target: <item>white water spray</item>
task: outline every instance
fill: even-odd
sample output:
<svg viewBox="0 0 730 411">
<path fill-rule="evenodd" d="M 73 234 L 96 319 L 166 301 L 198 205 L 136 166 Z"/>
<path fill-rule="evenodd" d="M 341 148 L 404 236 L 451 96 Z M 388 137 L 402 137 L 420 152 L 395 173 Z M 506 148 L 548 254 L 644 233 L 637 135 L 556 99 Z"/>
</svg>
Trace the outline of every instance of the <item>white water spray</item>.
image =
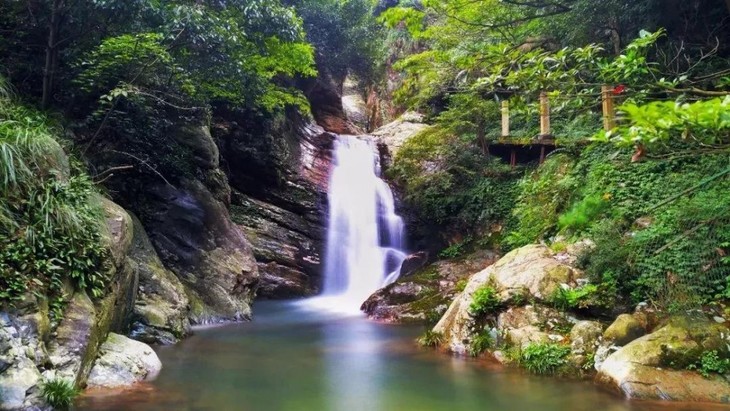
<svg viewBox="0 0 730 411">
<path fill-rule="evenodd" d="M 394 198 L 387 184 L 379 178 L 379 168 L 376 152 L 371 142 L 351 136 L 341 136 L 335 141 L 334 166 L 331 174 L 328 197 L 329 201 L 329 212 L 323 294 L 322 301 L 328 309 L 348 312 L 359 311 L 359 307 L 373 292 L 397 279 L 401 265 L 406 256 L 404 252 L 404 225 L 402 219 L 395 213 Z"/>
</svg>

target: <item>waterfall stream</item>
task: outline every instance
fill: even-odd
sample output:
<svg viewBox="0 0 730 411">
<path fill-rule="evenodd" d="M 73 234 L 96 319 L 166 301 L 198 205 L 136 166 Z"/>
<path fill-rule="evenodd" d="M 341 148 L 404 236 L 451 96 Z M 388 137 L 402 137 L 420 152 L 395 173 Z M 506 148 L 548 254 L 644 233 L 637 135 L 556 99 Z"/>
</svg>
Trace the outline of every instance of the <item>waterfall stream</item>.
<svg viewBox="0 0 730 411">
<path fill-rule="evenodd" d="M 328 197 L 329 201 L 329 211 L 323 293 L 327 308 L 337 311 L 358 311 L 360 306 L 373 292 L 397 279 L 401 265 L 406 256 L 404 249 L 404 225 L 402 220 L 395 212 L 394 200 L 391 190 L 379 176 L 380 170 L 377 152 L 372 142 L 352 136 L 339 136 L 335 143 L 333 168 L 331 173 Z"/>
</svg>

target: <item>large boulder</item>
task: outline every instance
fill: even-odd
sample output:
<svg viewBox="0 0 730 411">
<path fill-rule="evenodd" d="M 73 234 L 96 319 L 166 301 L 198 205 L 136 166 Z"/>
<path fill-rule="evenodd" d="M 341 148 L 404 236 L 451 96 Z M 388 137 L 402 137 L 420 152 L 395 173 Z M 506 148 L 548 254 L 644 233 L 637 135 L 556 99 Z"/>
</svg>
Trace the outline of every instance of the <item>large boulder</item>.
<svg viewBox="0 0 730 411">
<path fill-rule="evenodd" d="M 553 258 L 549 249 L 541 245 L 530 245 L 512 251 L 490 266 L 472 276 L 462 293 L 453 302 L 433 330 L 444 335 L 446 345 L 452 352 L 465 353 L 472 330 L 473 320 L 469 310 L 475 292 L 480 288 L 488 285 L 494 287 L 503 303 L 520 300 L 546 301 L 562 284 L 574 284 L 580 273 Z"/>
<path fill-rule="evenodd" d="M 497 330 L 507 344 L 523 348 L 528 345 L 534 343 L 544 343 L 553 340 L 561 340 L 562 336 L 550 331 L 555 325 L 566 321 L 563 315 L 556 310 L 551 308 L 532 305 L 528 305 L 520 307 L 512 307 L 499 314 L 497 318 Z"/>
<path fill-rule="evenodd" d="M 110 333 L 100 349 L 99 356 L 90 372 L 87 383 L 89 388 L 116 388 L 130 386 L 136 383 L 156 377 L 162 367 L 160 360 L 152 348 L 145 344 L 114 333 Z"/>
<path fill-rule="evenodd" d="M 503 301 L 507 301 L 516 297 L 523 298 L 530 297 L 539 301 L 548 301 L 554 294 L 563 284 L 574 285 L 576 280 L 582 275 L 570 266 L 560 262 L 552 257 L 552 252 L 546 247 L 542 245 L 529 245 L 512 251 L 494 265 L 488 279 L 493 281 Z"/>
<path fill-rule="evenodd" d="M 14 410 L 27 409 L 43 401 L 40 397 L 40 385 L 42 378 L 40 367 L 45 365 L 48 359 L 43 340 L 48 337 L 47 316 L 47 309 L 36 313 L 21 315 L 14 315 L 7 313 L 0 313 L 0 410 Z"/>
<path fill-rule="evenodd" d="M 697 319 L 675 318 L 659 330 L 634 340 L 610 355 L 598 368 L 598 379 L 620 390 L 627 398 L 650 400 L 670 400 L 692 402 L 713 402 L 730 403 L 730 384 L 727 379 L 719 375 L 706 378 L 695 372 L 684 369 L 688 365 L 696 362 L 703 351 L 714 350 L 726 352 L 727 348 L 725 338 L 730 331 L 726 326 L 709 321 L 702 321 Z"/>
<path fill-rule="evenodd" d="M 425 251 L 421 251 L 408 255 L 403 261 L 400 268 L 399 277 L 405 277 L 410 276 L 423 267 L 428 263 L 429 257 L 429 253 Z"/>
</svg>

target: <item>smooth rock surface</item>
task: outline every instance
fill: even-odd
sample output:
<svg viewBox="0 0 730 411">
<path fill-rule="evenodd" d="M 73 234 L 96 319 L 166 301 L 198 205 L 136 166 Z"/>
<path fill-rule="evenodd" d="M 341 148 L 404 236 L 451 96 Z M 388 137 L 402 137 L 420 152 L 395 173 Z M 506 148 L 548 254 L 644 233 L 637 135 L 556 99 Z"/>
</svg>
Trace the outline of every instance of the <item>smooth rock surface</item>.
<svg viewBox="0 0 730 411">
<path fill-rule="evenodd" d="M 160 372 L 162 365 L 158 357 L 152 348 L 145 344 L 111 332 L 100 349 L 99 357 L 96 361 L 89 375 L 87 383 L 90 388 L 116 388 L 129 386 L 142 381 L 152 379 Z"/>
</svg>

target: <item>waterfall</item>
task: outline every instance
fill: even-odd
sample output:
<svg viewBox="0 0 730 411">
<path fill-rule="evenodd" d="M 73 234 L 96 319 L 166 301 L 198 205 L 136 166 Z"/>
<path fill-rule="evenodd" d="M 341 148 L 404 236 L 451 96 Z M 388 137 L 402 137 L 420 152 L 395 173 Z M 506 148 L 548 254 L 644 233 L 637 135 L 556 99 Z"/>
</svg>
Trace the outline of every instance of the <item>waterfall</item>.
<svg viewBox="0 0 730 411">
<path fill-rule="evenodd" d="M 387 184 L 379 178 L 380 170 L 375 148 L 371 142 L 351 136 L 339 136 L 335 142 L 334 165 L 331 173 L 328 196 L 329 208 L 323 295 L 330 302 L 328 307 L 340 311 L 359 310 L 359 306 L 375 291 L 397 279 L 401 265 L 406 256 L 404 252 L 404 225 L 402 219 L 395 213 L 394 198 Z"/>
</svg>

